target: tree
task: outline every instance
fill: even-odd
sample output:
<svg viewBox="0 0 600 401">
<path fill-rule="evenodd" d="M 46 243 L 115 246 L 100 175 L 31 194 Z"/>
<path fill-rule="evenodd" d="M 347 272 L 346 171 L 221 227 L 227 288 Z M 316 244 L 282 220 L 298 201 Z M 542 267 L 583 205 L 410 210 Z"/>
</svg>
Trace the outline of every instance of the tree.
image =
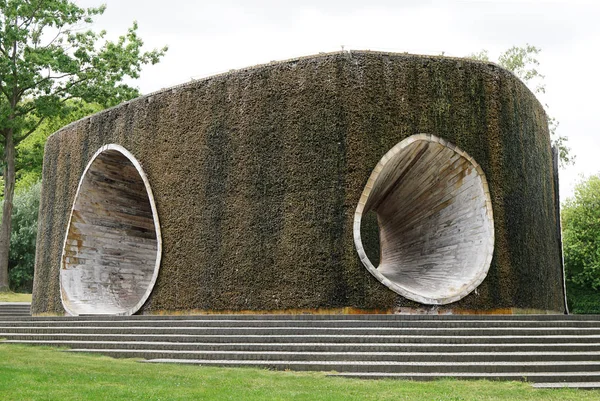
<svg viewBox="0 0 600 401">
<path fill-rule="evenodd" d="M 502 53 L 498 58 L 498 64 L 504 68 L 512 72 L 525 83 L 528 85 L 535 94 L 544 93 L 546 89 L 544 81 L 544 76 L 538 70 L 539 63 L 537 56 L 541 51 L 541 49 L 531 45 L 527 44 L 523 47 L 514 46 Z M 551 136 L 552 143 L 558 150 L 561 167 L 574 163 L 575 157 L 570 153 L 570 149 L 567 145 L 568 138 L 557 134 L 557 129 L 560 123 L 548 114 L 548 124 Z M 470 54 L 466 57 L 481 61 L 490 62 L 488 50 L 482 50 L 479 52 Z M 548 113 L 548 105 L 545 103 L 546 112 Z"/>
<path fill-rule="evenodd" d="M 574 196 L 566 200 L 563 206 L 561 215 L 563 234 L 564 262 L 569 308 L 573 313 L 600 313 L 600 173 L 583 180 L 576 185 Z"/>
<path fill-rule="evenodd" d="M 15 194 L 21 190 L 25 190 L 41 180 L 44 154 L 44 147 L 48 137 L 52 134 L 70 123 L 102 110 L 102 106 L 96 103 L 89 103 L 73 100 L 69 100 L 72 112 L 65 116 L 56 116 L 48 118 L 30 135 L 15 147 Z M 0 201 L 3 200 L 4 186 L 2 177 L 0 174 Z M 16 229 L 14 220 L 13 222 L 13 231 Z"/>
<path fill-rule="evenodd" d="M 48 137 L 52 134 L 70 123 L 80 119 L 86 116 L 102 110 L 102 106 L 96 103 L 87 103 L 80 101 L 70 100 L 69 105 L 72 110 L 67 116 L 55 116 L 47 119 L 30 135 L 16 146 L 15 153 L 15 169 L 16 175 L 15 192 L 26 189 L 42 179 L 42 169 L 44 153 L 44 147 Z"/>
<path fill-rule="evenodd" d="M 33 282 L 38 213 L 40 198 L 44 146 L 48 137 L 53 133 L 72 122 L 101 110 L 103 106 L 69 99 L 73 110 L 69 115 L 47 118 L 36 130 L 16 147 L 15 152 L 16 158 L 15 163 L 16 177 L 12 216 L 12 229 L 10 242 L 9 263 L 9 287 L 11 291 L 26 292 L 31 292 Z M 3 183 L 0 181 L 0 200 L 2 200 Z"/>
<path fill-rule="evenodd" d="M 600 175 L 593 175 L 577 184 L 575 188 L 574 197 L 566 200 L 563 206 L 561 217 L 562 221 L 565 264 L 565 273 L 568 281 L 581 286 L 585 286 L 600 290 Z"/>
<path fill-rule="evenodd" d="M 4 200 L 0 230 L 0 291 L 8 290 L 8 262 L 15 180 L 15 148 L 49 118 L 68 115 L 76 107 L 68 99 L 76 99 L 88 102 L 97 102 L 104 106 L 111 106 L 139 95 L 136 89 L 122 83 L 126 77 L 138 78 L 143 65 L 157 63 L 166 51 L 166 47 L 158 50 L 142 51 L 143 43 L 137 34 L 137 22 L 115 42 L 106 40 L 106 31 L 97 33 L 87 28 L 95 16 L 102 15 L 106 6 L 95 8 L 82 8 L 70 0 L 0 0 L 0 139 L 3 151 Z"/>
</svg>

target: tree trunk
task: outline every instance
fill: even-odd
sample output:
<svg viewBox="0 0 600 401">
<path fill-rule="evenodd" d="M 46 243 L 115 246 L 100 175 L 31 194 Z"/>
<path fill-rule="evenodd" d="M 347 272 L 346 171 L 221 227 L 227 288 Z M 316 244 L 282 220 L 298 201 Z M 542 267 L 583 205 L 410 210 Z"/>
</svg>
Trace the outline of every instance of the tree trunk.
<svg viewBox="0 0 600 401">
<path fill-rule="evenodd" d="M 0 292 L 5 292 L 9 290 L 8 266 L 13 204 L 15 180 L 15 148 L 13 140 L 13 129 L 8 129 L 5 133 L 4 177 L 4 198 L 2 214 L 2 220 L 0 228 Z"/>
</svg>

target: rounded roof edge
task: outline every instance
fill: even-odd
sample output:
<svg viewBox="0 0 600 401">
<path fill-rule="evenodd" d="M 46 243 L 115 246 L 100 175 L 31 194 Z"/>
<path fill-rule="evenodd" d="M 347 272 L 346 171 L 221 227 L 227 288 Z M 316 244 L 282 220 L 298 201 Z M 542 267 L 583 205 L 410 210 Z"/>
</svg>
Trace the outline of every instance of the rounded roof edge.
<svg viewBox="0 0 600 401">
<path fill-rule="evenodd" d="M 386 56 L 454 61 L 461 62 L 465 62 L 493 68 L 515 79 L 522 84 L 525 89 L 530 92 L 533 97 L 539 104 L 542 110 L 545 111 L 541 103 L 534 94 L 521 79 L 512 72 L 494 62 L 477 60 L 464 57 L 456 57 L 441 55 L 432 55 L 416 54 L 405 52 L 394 52 L 370 50 L 354 50 L 350 49 L 331 52 L 323 52 L 311 55 L 301 56 L 280 60 L 276 60 L 265 63 L 234 69 L 224 72 L 196 79 L 169 87 L 160 89 L 108 108 L 75 121 L 61 128 L 49 136 L 49 138 L 87 120 L 119 108 L 127 107 L 130 103 L 142 101 L 149 98 L 166 93 L 188 88 L 207 81 L 214 80 L 248 72 L 257 71 L 264 69 L 302 61 L 315 60 L 330 57 L 343 56 L 346 58 L 356 55 Z"/>
</svg>

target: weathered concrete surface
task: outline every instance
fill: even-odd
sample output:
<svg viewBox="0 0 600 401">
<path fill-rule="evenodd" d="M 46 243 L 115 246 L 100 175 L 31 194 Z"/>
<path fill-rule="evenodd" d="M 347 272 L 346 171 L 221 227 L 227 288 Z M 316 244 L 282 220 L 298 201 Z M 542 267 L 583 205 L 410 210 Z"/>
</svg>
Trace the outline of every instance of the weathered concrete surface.
<svg viewBox="0 0 600 401">
<path fill-rule="evenodd" d="M 460 147 L 480 165 L 488 181 L 494 216 L 495 252 L 488 274 L 477 290 L 447 308 L 476 311 L 518 307 L 561 312 L 564 308 L 554 201 L 555 197 L 549 136 L 544 110 L 529 90 L 510 73 L 494 65 L 449 58 L 363 52 L 322 55 L 251 68 L 194 82 L 143 97 L 70 125 L 51 137 L 47 143 L 36 262 L 33 313 L 62 312 L 59 287 L 59 269 L 62 245 L 79 178 L 93 153 L 104 144 L 115 143 L 126 147 L 140 162 L 153 189 L 162 230 L 163 254 L 160 272 L 154 291 L 142 309 L 145 313 L 169 310 L 271 310 L 351 307 L 382 310 L 420 306 L 388 290 L 362 266 L 353 243 L 353 215 L 365 184 L 375 165 L 388 150 L 408 136 L 421 133 L 436 135 Z M 377 236 L 376 224 L 362 229 L 363 242 Z"/>
</svg>

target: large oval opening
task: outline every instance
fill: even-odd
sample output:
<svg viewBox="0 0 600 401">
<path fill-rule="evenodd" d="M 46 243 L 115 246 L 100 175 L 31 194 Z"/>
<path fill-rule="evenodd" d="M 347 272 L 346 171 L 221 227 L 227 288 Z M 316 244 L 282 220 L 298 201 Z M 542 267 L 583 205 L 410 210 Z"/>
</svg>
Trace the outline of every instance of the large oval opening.
<svg viewBox="0 0 600 401">
<path fill-rule="evenodd" d="M 487 181 L 481 168 L 468 154 L 444 140 L 431 135 L 418 134 L 403 140 L 386 153 L 374 169 L 364 189 L 355 213 L 354 224 L 354 240 L 361 261 L 372 274 L 393 291 L 409 299 L 426 304 L 446 304 L 457 301 L 472 292 L 486 277 L 492 258 L 494 243 L 494 233 L 492 207 Z M 361 228 L 365 229 L 363 216 L 367 216 L 375 211 L 379 232 L 379 264 L 376 268 L 367 255 L 361 236 Z"/>
<path fill-rule="evenodd" d="M 99 314 L 130 315 L 138 311 L 150 295 L 157 277 L 161 258 L 161 234 L 155 203 L 148 181 L 140 165 L 131 153 L 119 145 L 110 144 L 102 147 L 94 154 L 83 173 L 75 198 L 71 213 L 62 254 L 60 276 L 61 296 L 64 307 L 70 315 Z"/>
</svg>

